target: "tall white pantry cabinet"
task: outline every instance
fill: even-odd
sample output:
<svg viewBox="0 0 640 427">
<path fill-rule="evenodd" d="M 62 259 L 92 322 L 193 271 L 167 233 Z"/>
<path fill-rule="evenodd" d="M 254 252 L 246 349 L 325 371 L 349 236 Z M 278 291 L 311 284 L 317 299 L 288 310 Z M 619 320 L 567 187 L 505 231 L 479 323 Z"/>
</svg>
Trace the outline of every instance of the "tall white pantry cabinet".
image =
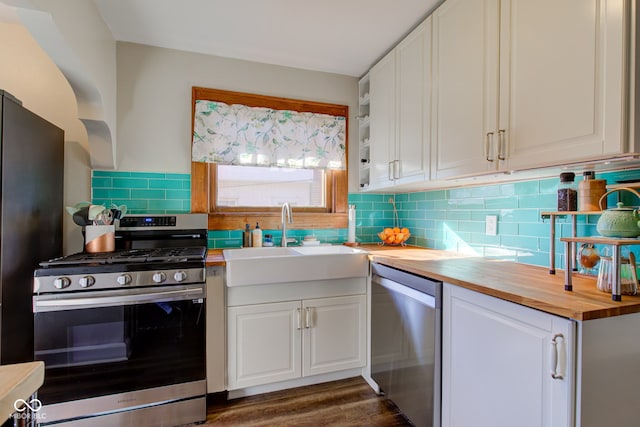
<svg viewBox="0 0 640 427">
<path fill-rule="evenodd" d="M 443 354 L 442 427 L 476 426 L 563 427 L 567 426 L 594 427 L 608 426 L 631 427 L 639 425 L 637 405 L 640 370 L 640 313 L 589 320 L 578 321 L 550 314 L 446 283 L 443 290 Z"/>
</svg>

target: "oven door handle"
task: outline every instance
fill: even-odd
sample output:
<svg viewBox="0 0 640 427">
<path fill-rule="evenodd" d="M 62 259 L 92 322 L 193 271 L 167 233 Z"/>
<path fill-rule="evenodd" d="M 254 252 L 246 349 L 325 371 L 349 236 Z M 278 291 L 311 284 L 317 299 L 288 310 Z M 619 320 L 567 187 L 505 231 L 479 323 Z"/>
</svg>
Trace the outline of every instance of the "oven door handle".
<svg viewBox="0 0 640 427">
<path fill-rule="evenodd" d="M 205 291 L 204 286 L 191 286 L 178 289 L 166 290 L 151 292 L 147 290 L 134 290 L 137 292 L 125 291 L 106 291 L 90 296 L 85 293 L 82 295 L 66 296 L 62 298 L 58 295 L 36 295 L 33 299 L 33 309 L 34 313 L 105 307 L 174 301 L 194 299 L 205 299 Z"/>
</svg>

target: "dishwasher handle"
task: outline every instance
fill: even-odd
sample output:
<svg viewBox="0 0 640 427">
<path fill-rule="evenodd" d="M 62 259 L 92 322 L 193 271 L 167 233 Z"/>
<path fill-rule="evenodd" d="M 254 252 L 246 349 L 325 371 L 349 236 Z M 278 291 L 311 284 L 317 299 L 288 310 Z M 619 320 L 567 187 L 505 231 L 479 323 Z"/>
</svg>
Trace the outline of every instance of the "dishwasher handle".
<svg viewBox="0 0 640 427">
<path fill-rule="evenodd" d="M 421 303 L 426 306 L 433 308 L 438 308 L 436 302 L 436 297 L 423 293 L 405 285 L 380 276 L 374 276 L 373 282 L 394 292 L 404 295 Z"/>
<path fill-rule="evenodd" d="M 417 294 L 430 296 L 434 302 L 434 308 L 441 309 L 442 293 L 442 282 L 383 265 L 376 263 L 372 263 L 372 281 L 382 282 L 381 284 L 386 287 L 393 286 L 388 283 L 393 282 L 400 285 L 400 289 L 395 288 L 393 289 L 403 293 L 408 293 L 410 297 Z"/>
</svg>

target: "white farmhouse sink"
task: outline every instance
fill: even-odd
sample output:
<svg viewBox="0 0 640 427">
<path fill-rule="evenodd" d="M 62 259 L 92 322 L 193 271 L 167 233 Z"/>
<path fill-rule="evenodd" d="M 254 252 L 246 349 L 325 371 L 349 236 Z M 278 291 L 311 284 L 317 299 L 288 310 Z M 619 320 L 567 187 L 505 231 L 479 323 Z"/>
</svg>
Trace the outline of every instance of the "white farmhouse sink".
<svg viewBox="0 0 640 427">
<path fill-rule="evenodd" d="M 355 249 L 347 246 L 341 245 L 317 245 L 319 246 L 293 247 L 287 248 L 304 255 L 315 255 L 338 254 L 351 254 L 366 253 L 359 249 Z M 281 249 L 287 249 L 286 247 Z"/>
<path fill-rule="evenodd" d="M 368 273 L 368 264 L 367 253 L 361 250 L 339 245 L 321 245 L 305 247 L 275 247 L 259 248 L 225 249 L 223 253 L 226 263 L 226 281 L 228 287 L 281 283 L 326 280 L 357 277 L 366 277 Z"/>
<path fill-rule="evenodd" d="M 239 260 L 274 257 L 291 256 L 300 255 L 295 252 L 289 247 L 257 247 L 255 248 L 229 249 L 222 250 L 226 262 L 234 260 Z"/>
</svg>

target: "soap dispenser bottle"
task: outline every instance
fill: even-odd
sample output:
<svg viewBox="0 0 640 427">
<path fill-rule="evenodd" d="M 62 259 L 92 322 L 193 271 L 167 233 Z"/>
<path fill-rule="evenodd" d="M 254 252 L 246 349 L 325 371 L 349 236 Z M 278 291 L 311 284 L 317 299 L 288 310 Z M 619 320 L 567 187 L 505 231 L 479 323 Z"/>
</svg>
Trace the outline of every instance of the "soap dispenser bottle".
<svg viewBox="0 0 640 427">
<path fill-rule="evenodd" d="M 262 231 L 259 226 L 259 223 L 256 223 L 256 227 L 255 228 L 252 232 L 252 246 L 255 247 L 261 247 L 262 245 Z"/>
</svg>

